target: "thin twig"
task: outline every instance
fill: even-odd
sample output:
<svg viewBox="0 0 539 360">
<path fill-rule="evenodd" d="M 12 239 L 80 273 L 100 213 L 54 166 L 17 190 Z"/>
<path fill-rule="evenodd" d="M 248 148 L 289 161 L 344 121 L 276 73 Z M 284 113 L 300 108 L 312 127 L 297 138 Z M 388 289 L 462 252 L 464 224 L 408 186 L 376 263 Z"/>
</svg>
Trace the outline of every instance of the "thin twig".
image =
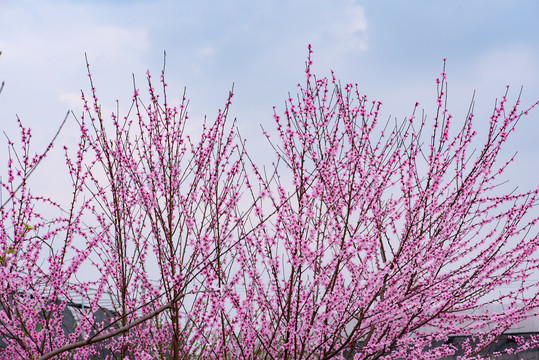
<svg viewBox="0 0 539 360">
<path fill-rule="evenodd" d="M 17 187 L 8 198 L 0 207 L 0 210 L 4 208 L 5 206 L 13 197 L 27 180 L 39 164 L 41 161 L 47 154 L 52 147 L 55 141 L 63 127 L 69 115 L 69 111 L 68 110 L 64 119 L 58 129 L 55 135 L 49 144 L 46 149 L 40 157 L 40 158 L 28 173 L 25 178 Z M 9 139 L 6 133 L 4 131 L 4 135 Z"/>
</svg>

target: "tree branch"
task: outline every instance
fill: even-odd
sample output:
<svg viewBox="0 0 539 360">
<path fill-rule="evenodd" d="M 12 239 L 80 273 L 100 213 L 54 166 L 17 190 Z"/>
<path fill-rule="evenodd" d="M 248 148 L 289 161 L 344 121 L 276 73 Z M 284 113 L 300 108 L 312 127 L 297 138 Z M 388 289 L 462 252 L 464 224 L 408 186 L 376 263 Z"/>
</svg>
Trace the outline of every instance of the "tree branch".
<svg viewBox="0 0 539 360">
<path fill-rule="evenodd" d="M 107 339 L 126 332 L 132 328 L 156 316 L 160 313 L 169 308 L 177 301 L 184 297 L 187 293 L 182 293 L 177 295 L 178 296 L 159 308 L 152 312 L 140 318 L 135 321 L 108 333 L 100 336 L 95 337 L 91 337 L 85 340 L 70 344 L 64 346 L 50 352 L 40 357 L 38 360 L 44 360 L 49 359 L 55 356 L 71 350 L 96 343 L 100 342 Z"/>
</svg>

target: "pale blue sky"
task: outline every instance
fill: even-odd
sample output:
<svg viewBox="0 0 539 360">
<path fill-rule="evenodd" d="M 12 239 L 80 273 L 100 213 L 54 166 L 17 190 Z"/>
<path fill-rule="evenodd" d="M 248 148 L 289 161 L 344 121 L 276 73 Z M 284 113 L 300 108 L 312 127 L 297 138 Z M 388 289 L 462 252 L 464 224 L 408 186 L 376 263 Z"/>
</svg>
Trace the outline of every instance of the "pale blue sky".
<svg viewBox="0 0 539 360">
<path fill-rule="evenodd" d="M 179 97 L 185 85 L 191 101 L 191 115 L 196 122 L 205 114 L 212 118 L 224 102 L 231 85 L 235 82 L 235 95 L 231 114 L 237 118 L 243 136 L 256 138 L 260 124 L 271 128 L 273 104 L 282 110 L 288 92 L 295 92 L 297 83 L 303 81 L 307 44 L 313 44 L 314 70 L 320 76 L 327 76 L 332 68 L 343 82 L 357 82 L 364 93 L 384 103 L 383 116 L 406 117 L 417 100 L 430 114 L 435 103 L 435 79 L 441 71 L 443 58 L 447 58 L 450 109 L 457 116 L 465 114 L 472 91 L 477 89 L 477 124 L 486 123 L 495 98 L 501 96 L 509 83 L 514 95 L 524 85 L 523 102 L 527 104 L 539 98 L 539 2 L 532 0 L 375 1 L 321 0 L 138 1 L 0 0 L 0 78 L 7 82 L 0 99 L 0 129 L 16 138 L 15 113 L 35 129 L 36 143 L 43 144 L 50 139 L 69 108 L 80 114 L 80 89 L 88 90 L 83 53 L 88 53 L 99 94 L 105 106 L 113 107 L 115 98 L 127 108 L 131 94 L 131 73 L 135 74 L 142 89 L 147 68 L 157 75 L 162 67 L 163 50 L 167 50 L 167 68 L 169 88 L 173 96 Z M 519 163 L 512 172 L 536 184 L 538 147 L 539 111 L 525 119 L 512 147 L 520 150 Z M 65 139 L 77 138 L 73 123 L 63 134 Z M 5 172 L 6 152 L 1 151 L 0 168 Z M 62 168 L 62 163 L 49 166 L 48 171 Z"/>
</svg>

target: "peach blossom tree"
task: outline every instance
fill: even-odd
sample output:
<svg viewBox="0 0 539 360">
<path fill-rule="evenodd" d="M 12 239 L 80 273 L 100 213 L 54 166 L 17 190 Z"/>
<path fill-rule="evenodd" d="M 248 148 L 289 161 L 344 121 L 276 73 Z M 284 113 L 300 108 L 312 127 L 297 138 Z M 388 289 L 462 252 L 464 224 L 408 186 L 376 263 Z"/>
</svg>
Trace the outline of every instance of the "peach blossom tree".
<svg viewBox="0 0 539 360">
<path fill-rule="evenodd" d="M 500 153 L 520 118 L 539 103 L 522 110 L 519 98 L 511 105 L 507 92 L 494 107 L 483 144 L 476 148 L 473 105 L 464 119 L 454 119 L 447 108 L 446 68 L 437 82 L 437 109 L 433 117 L 419 116 L 417 103 L 410 116 L 399 121 L 380 121 L 381 102 L 370 101 L 355 84 L 342 85 L 335 77 L 317 78 L 311 71 L 310 46 L 305 81 L 295 98 L 289 97 L 283 112 L 274 109 L 275 131 L 263 131 L 275 156 L 272 164 L 260 164 L 248 151 L 248 144 L 240 135 L 234 121 L 227 120 L 233 91 L 215 119 L 198 124 L 189 119 L 185 92 L 179 104 L 170 104 L 163 70 L 156 89 L 148 71 L 148 95 L 141 95 L 135 83 L 132 103 L 127 112 L 104 113 L 88 66 L 91 90 L 82 94 L 84 108 L 81 116 L 72 115 L 80 127 L 80 141 L 75 148 L 63 147 L 71 183 L 71 201 L 65 204 L 31 191 L 32 173 L 56 141 L 56 137 L 43 154 L 33 155 L 30 150 L 31 131 L 20 123 L 21 141 L 9 143 L 8 180 L 1 185 L 7 197 L 0 209 L 0 359 L 341 359 L 436 359 L 456 355 L 468 358 L 492 357 L 537 346 L 537 337 L 514 336 L 516 347 L 497 353 L 484 352 L 503 334 L 522 321 L 533 316 L 539 305 L 536 272 L 539 265 L 536 204 L 539 190 L 504 193 L 499 186 L 514 158 L 500 162 Z M 457 335 L 465 337 L 459 344 L 447 340 Z"/>
</svg>

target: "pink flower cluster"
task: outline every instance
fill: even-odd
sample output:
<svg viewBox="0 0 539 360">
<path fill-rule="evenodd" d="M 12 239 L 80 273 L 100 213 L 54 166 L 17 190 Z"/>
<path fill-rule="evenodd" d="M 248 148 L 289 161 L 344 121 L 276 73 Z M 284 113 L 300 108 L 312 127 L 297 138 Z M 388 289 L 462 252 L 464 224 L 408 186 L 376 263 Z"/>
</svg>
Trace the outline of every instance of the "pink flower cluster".
<svg viewBox="0 0 539 360">
<path fill-rule="evenodd" d="M 70 203 L 64 204 L 31 192 L 31 175 L 53 144 L 41 155 L 30 155 L 31 131 L 21 125 L 20 149 L 11 141 L 7 183 L 1 185 L 8 196 L 0 211 L 0 359 L 238 359 L 395 359 L 400 358 L 435 359 L 461 352 L 467 357 L 474 357 L 513 326 L 532 316 L 539 306 L 537 280 L 538 256 L 537 215 L 531 211 L 538 200 L 539 188 L 524 192 L 501 193 L 497 187 L 510 163 L 497 160 L 517 121 L 531 109 L 520 110 L 518 99 L 512 107 L 505 93 L 491 115 L 486 142 L 475 151 L 470 147 L 475 137 L 472 111 L 459 122 L 446 109 L 446 73 L 437 80 L 437 110 L 433 119 L 416 118 L 417 102 L 410 117 L 399 122 L 380 122 L 381 104 L 362 95 L 356 83 L 343 85 L 335 78 L 317 78 L 311 71 L 311 50 L 309 46 L 305 82 L 296 99 L 289 97 L 283 115 L 274 114 L 276 133 L 263 131 L 276 155 L 270 168 L 255 164 L 233 122 L 227 121 L 233 90 L 215 120 L 202 123 L 199 137 L 190 128 L 185 92 L 181 104 L 170 106 L 163 70 L 157 90 L 148 72 L 148 95 L 144 97 L 134 83 L 133 102 L 124 116 L 118 110 L 106 118 L 88 66 L 91 95 L 82 94 L 85 110 L 79 118 L 80 141 L 75 149 L 64 147 L 67 166 L 72 182 Z M 537 338 L 516 338 L 517 351 L 537 346 Z M 446 340 L 455 335 L 470 336 L 459 348 Z M 492 312 L 495 304 L 503 304 L 503 311 Z"/>
</svg>

